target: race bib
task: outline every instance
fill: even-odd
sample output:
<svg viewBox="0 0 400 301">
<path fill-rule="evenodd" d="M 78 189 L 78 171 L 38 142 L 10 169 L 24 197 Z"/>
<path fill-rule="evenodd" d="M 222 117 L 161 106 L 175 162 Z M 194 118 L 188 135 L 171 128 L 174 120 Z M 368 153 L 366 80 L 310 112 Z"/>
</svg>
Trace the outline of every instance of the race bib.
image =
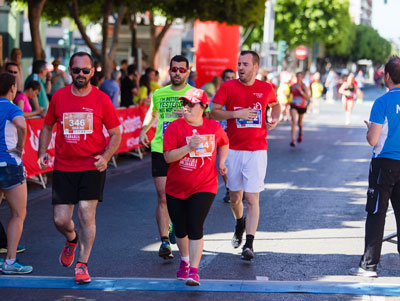
<svg viewBox="0 0 400 301">
<path fill-rule="evenodd" d="M 255 119 L 251 120 L 236 119 L 236 124 L 237 128 L 261 128 L 262 116 L 262 110 L 260 109 L 255 109 L 257 112 L 257 116 Z"/>
<path fill-rule="evenodd" d="M 93 113 L 83 112 L 77 112 L 75 113 L 63 113 L 63 129 L 64 135 L 71 134 L 92 134 L 93 132 Z"/>
<path fill-rule="evenodd" d="M 303 101 L 303 98 L 301 97 L 293 97 L 292 102 L 292 104 L 297 105 L 301 105 Z"/>
<path fill-rule="evenodd" d="M 168 126 L 171 122 L 169 121 L 163 121 L 162 126 L 162 136 L 164 139 L 164 134 Z"/>
<path fill-rule="evenodd" d="M 190 157 L 207 157 L 212 156 L 213 153 L 215 148 L 215 135 L 200 135 L 197 137 L 200 137 L 201 141 L 199 145 L 199 146 L 194 149 L 189 153 Z M 188 144 L 189 144 L 191 137 L 186 137 L 186 140 Z"/>
</svg>

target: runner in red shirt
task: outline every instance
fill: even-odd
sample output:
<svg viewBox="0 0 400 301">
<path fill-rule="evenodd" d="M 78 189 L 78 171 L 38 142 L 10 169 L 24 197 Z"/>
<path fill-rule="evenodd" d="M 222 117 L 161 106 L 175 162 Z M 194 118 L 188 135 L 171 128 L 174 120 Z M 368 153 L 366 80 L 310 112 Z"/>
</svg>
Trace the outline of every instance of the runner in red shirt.
<svg viewBox="0 0 400 301">
<path fill-rule="evenodd" d="M 60 256 L 60 264 L 66 267 L 73 265 L 76 246 L 79 244 L 80 251 L 75 271 L 75 279 L 77 283 L 87 283 L 91 281 L 87 268 L 87 264 L 95 237 L 96 229 L 95 219 L 97 204 L 102 201 L 102 197 L 106 174 L 107 164 L 119 146 L 121 140 L 120 123 L 119 119 L 109 97 L 89 83 L 94 73 L 93 60 L 89 54 L 84 52 L 77 52 L 70 59 L 69 73 L 72 75 L 73 83 L 56 91 L 52 98 L 39 138 L 38 163 L 42 169 L 47 168 L 48 156 L 46 152 L 52 137 L 53 128 L 56 123 L 57 128 L 53 177 L 53 191 L 52 202 L 54 206 L 54 222 L 57 228 L 67 239 L 65 246 Z M 72 219 L 74 208 L 78 203 L 78 219 L 80 226 L 79 238 Z M 103 125 L 107 130 L 110 138 L 107 144 L 103 131 Z"/>
<path fill-rule="evenodd" d="M 218 122 L 204 117 L 204 112 L 207 107 L 208 101 L 205 91 L 198 89 L 191 89 L 186 92 L 185 96 L 179 98 L 182 102 L 184 110 L 184 117 L 170 123 L 164 134 L 163 147 L 165 160 L 169 165 L 165 190 L 167 199 L 168 213 L 174 225 L 177 244 L 181 254 L 180 268 L 177 273 L 177 278 L 185 280 L 187 285 L 199 285 L 198 269 L 203 249 L 203 224 L 217 192 L 218 186 L 218 174 L 215 166 L 217 147 L 218 146 L 219 161 L 218 165 L 221 175 L 225 175 L 227 171 L 225 163 L 229 148 L 227 135 Z"/>
<path fill-rule="evenodd" d="M 357 94 L 357 82 L 355 79 L 355 75 L 352 73 L 350 73 L 345 80 L 339 89 L 339 92 L 342 96 L 342 101 L 345 111 L 345 115 L 346 119 L 345 124 L 348 125 L 351 123 L 352 110 L 353 110 Z"/>
<path fill-rule="evenodd" d="M 250 260 L 254 257 L 253 250 L 253 240 L 257 229 L 259 216 L 259 194 L 264 188 L 264 179 L 266 174 L 267 158 L 267 129 L 272 130 L 277 125 L 280 114 L 280 107 L 277 101 L 273 87 L 268 83 L 256 79 L 257 72 L 259 67 L 259 55 L 253 51 L 242 51 L 239 57 L 238 66 L 239 79 L 233 80 L 223 83 L 213 99 L 214 103 L 211 114 L 216 120 L 228 120 L 227 132 L 230 143 L 230 148 L 227 160 L 228 174 L 228 187 L 230 192 L 231 208 L 236 219 L 236 227 L 232 243 L 236 249 L 241 245 L 243 233 L 246 228 L 246 241 L 242 253 L 242 259 Z M 243 214 L 243 206 L 242 199 L 244 191 L 247 208 L 247 215 L 246 220 Z M 271 121 L 266 123 L 266 108 L 268 104 L 271 108 Z"/>
<path fill-rule="evenodd" d="M 291 131 L 292 140 L 291 141 L 290 146 L 295 147 L 296 145 L 296 125 L 298 122 L 299 131 L 299 135 L 297 140 L 300 144 L 302 142 L 303 128 L 303 119 L 305 112 L 306 114 L 308 104 L 310 100 L 310 93 L 309 89 L 303 82 L 304 76 L 303 72 L 296 73 L 296 78 L 297 82 L 291 86 L 292 101 L 290 105 L 291 107 L 291 116 L 292 120 Z"/>
</svg>

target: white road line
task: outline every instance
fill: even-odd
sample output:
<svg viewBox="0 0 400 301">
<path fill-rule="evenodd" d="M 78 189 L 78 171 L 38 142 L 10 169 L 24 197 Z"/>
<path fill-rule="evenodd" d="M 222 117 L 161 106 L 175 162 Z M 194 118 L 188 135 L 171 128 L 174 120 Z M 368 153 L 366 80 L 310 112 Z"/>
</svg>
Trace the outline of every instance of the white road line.
<svg viewBox="0 0 400 301">
<path fill-rule="evenodd" d="M 287 184 L 287 188 L 286 186 L 285 188 L 278 191 L 272 196 L 275 197 L 280 197 L 294 184 L 291 182 Z"/>
<path fill-rule="evenodd" d="M 339 139 L 335 141 L 334 144 L 335 145 L 339 145 L 341 142 L 341 140 Z"/>
<path fill-rule="evenodd" d="M 311 163 L 314 164 L 315 164 L 321 161 L 322 160 L 324 156 L 322 155 L 317 156 Z"/>
</svg>

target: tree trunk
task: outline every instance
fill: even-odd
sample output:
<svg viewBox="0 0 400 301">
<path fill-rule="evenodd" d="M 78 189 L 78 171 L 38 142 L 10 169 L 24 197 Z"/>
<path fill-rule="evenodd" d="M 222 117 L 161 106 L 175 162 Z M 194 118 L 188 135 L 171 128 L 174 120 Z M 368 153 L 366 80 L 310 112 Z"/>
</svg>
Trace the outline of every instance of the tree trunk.
<svg viewBox="0 0 400 301">
<path fill-rule="evenodd" d="M 112 5 L 112 1 L 110 0 L 106 0 L 104 4 L 103 16 L 102 29 L 102 46 L 101 53 L 102 69 L 105 75 L 105 79 L 109 79 L 112 71 L 112 61 L 110 61 L 108 54 L 108 35 L 109 21 L 109 17 L 111 14 Z"/>
<path fill-rule="evenodd" d="M 129 17 L 128 19 L 129 23 L 129 27 L 131 32 L 131 56 L 133 57 L 134 65 L 135 63 L 138 67 L 138 53 L 137 28 L 137 24 L 136 11 L 133 11 Z"/>
<path fill-rule="evenodd" d="M 30 26 L 30 30 L 32 39 L 32 44 L 34 56 L 34 60 L 41 60 L 45 59 L 45 53 L 43 49 L 40 33 L 40 17 L 46 0 L 28 0 L 28 17 Z"/>
<path fill-rule="evenodd" d="M 149 63 L 151 67 L 156 68 L 155 63 L 155 57 L 161 44 L 162 40 L 164 37 L 166 33 L 172 24 L 172 21 L 168 20 L 166 22 L 160 33 L 156 36 L 156 27 L 154 24 L 154 16 L 153 12 L 150 12 L 150 20 L 151 48 L 150 61 Z"/>
</svg>

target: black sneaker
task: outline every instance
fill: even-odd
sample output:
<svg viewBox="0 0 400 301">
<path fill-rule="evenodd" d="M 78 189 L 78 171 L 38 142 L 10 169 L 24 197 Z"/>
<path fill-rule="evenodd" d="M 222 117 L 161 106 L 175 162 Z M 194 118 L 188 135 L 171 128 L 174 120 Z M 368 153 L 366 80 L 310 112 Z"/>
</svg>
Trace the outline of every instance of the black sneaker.
<svg viewBox="0 0 400 301">
<path fill-rule="evenodd" d="M 244 217 L 243 227 L 242 227 L 238 224 L 236 225 L 234 235 L 231 241 L 232 245 L 234 248 L 238 248 L 241 245 L 243 237 L 243 234 L 245 230 L 245 219 Z"/>
<path fill-rule="evenodd" d="M 164 259 L 172 259 L 173 257 L 172 251 L 170 245 L 171 244 L 167 241 L 163 241 L 159 249 L 159 256 L 163 258 Z"/>
<path fill-rule="evenodd" d="M 251 261 L 254 257 L 253 249 L 247 247 L 243 249 L 241 257 L 242 260 Z"/>
<path fill-rule="evenodd" d="M 223 200 L 225 203 L 229 203 L 230 202 L 230 198 L 229 191 L 227 188 L 226 193 L 223 199 Z"/>
</svg>

